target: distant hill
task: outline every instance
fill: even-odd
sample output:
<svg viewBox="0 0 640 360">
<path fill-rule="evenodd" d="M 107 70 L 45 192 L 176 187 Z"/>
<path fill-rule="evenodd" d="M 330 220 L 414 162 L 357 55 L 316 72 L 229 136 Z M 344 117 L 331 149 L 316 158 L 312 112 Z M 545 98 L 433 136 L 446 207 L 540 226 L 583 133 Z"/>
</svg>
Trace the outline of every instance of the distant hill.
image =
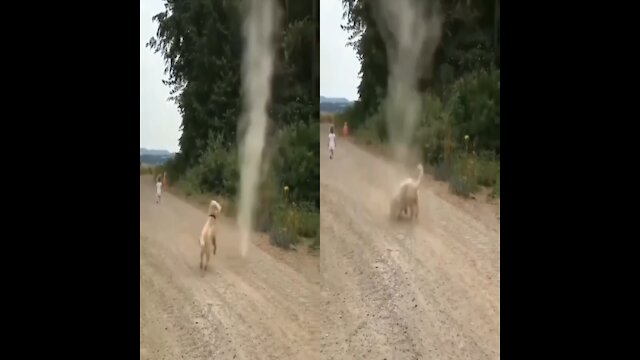
<svg viewBox="0 0 640 360">
<path fill-rule="evenodd" d="M 350 103 L 352 102 L 345 98 L 337 98 L 320 96 L 320 102 L 321 104 L 326 103 Z"/>
<path fill-rule="evenodd" d="M 164 155 L 168 156 L 172 153 L 166 150 L 156 150 L 152 149 L 140 148 L 140 155 Z"/>
<path fill-rule="evenodd" d="M 347 99 L 343 98 L 337 98 L 321 96 L 320 99 L 320 111 L 326 113 L 338 113 L 343 112 L 347 108 L 352 105 L 352 102 Z"/>
<path fill-rule="evenodd" d="M 140 160 L 141 164 L 156 165 L 160 165 L 164 164 L 168 160 L 173 158 L 174 154 L 166 150 L 157 150 L 142 148 L 140 148 Z"/>
</svg>

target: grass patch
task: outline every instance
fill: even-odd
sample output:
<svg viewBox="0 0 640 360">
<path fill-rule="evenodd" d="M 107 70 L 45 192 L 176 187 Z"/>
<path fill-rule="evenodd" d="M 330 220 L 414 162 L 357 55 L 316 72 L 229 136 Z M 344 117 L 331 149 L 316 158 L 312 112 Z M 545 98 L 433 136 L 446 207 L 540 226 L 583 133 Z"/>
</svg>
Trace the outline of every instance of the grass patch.
<svg viewBox="0 0 640 360">
<path fill-rule="evenodd" d="M 235 200 L 230 198 L 201 191 L 191 183 L 182 178 L 180 181 L 170 188 L 170 191 L 177 195 L 186 199 L 197 206 L 207 211 L 211 200 L 216 200 L 222 207 L 222 214 L 227 217 L 231 218 L 235 218 L 237 214 L 237 208 Z"/>
<path fill-rule="evenodd" d="M 142 164 L 140 167 L 140 176 L 147 175 L 152 175 L 154 172 L 154 166 L 150 165 Z"/>
<path fill-rule="evenodd" d="M 498 175 L 497 180 L 492 190 L 491 196 L 494 198 L 500 198 L 500 176 L 498 172 Z"/>
<path fill-rule="evenodd" d="M 309 206 L 301 206 L 292 204 L 286 205 L 279 205 L 276 210 L 270 231 L 270 241 L 275 245 L 287 249 L 302 243 L 306 244 L 311 248 L 319 248 L 319 213 L 311 210 Z"/>
<path fill-rule="evenodd" d="M 450 190 L 455 194 L 466 198 L 477 192 L 481 186 L 493 188 L 495 195 L 499 198 L 499 175 L 500 167 L 499 162 L 490 157 L 480 157 L 473 154 L 460 154 L 454 159 L 448 179 Z"/>
<path fill-rule="evenodd" d="M 500 167 L 500 163 L 498 159 L 491 153 L 486 153 L 477 157 L 477 181 L 480 186 L 489 187 L 494 187 L 499 180 Z"/>
<path fill-rule="evenodd" d="M 449 181 L 449 189 L 455 194 L 466 198 L 469 197 L 478 190 L 478 172 L 477 161 L 473 156 L 461 155 L 454 160 L 451 175 Z"/>
</svg>

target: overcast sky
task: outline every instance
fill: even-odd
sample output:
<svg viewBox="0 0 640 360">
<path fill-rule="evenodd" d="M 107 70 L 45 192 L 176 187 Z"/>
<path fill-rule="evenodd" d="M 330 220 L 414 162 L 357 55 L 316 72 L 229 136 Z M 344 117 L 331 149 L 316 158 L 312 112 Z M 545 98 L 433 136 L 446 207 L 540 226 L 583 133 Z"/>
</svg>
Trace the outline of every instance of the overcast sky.
<svg viewBox="0 0 640 360">
<path fill-rule="evenodd" d="M 352 47 L 346 47 L 348 40 L 348 34 L 339 27 L 346 22 L 342 19 L 343 9 L 341 0 L 320 0 L 320 76 L 321 80 L 320 91 L 321 95 L 328 97 L 343 97 L 353 101 L 358 99 L 357 88 L 360 82 L 359 77 L 360 65 L 357 59 L 355 51 Z"/>
<path fill-rule="evenodd" d="M 160 54 L 155 54 L 151 49 L 144 47 L 149 39 L 157 33 L 157 23 L 153 22 L 151 17 L 164 10 L 163 0 L 140 0 L 140 146 L 150 149 L 167 150 L 174 152 L 179 150 L 178 140 L 181 134 L 179 130 L 181 119 L 176 106 L 173 102 L 167 100 L 170 95 L 168 87 L 163 84 L 162 80 L 167 78 L 164 74 L 164 63 Z"/>
</svg>

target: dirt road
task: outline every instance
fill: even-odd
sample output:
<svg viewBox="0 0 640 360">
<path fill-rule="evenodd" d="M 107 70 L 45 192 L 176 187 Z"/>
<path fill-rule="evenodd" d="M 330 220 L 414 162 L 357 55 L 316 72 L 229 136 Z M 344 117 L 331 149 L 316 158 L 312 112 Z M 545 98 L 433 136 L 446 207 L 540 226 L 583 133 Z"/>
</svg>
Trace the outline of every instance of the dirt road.
<svg viewBox="0 0 640 360">
<path fill-rule="evenodd" d="M 322 277 L 321 358 L 330 359 L 500 359 L 500 235 L 497 205 L 461 200 L 447 193 L 446 186 L 426 176 L 421 189 L 420 218 L 417 225 L 391 223 L 388 217 L 389 191 L 399 179 L 415 173 L 402 170 L 340 138 L 337 142 L 336 156 L 332 161 L 328 157 L 327 142 L 328 126 L 321 126 L 321 269 Z"/>
<path fill-rule="evenodd" d="M 161 205 L 155 204 L 155 187 L 150 177 L 140 177 L 140 359 L 315 359 L 319 358 L 320 332 L 319 273 L 296 271 L 252 244 L 246 259 L 240 256 L 237 230 L 231 221 L 219 218 L 217 255 L 212 258 L 208 273 L 203 275 L 199 269 L 199 251 L 198 236 L 207 217 L 205 213 L 166 192 Z"/>
</svg>

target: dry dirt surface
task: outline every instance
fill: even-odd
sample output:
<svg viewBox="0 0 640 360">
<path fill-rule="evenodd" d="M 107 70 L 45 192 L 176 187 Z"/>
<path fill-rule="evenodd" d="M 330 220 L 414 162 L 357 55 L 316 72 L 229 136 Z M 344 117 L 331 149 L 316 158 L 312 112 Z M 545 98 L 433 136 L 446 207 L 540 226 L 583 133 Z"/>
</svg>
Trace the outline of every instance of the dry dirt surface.
<svg viewBox="0 0 640 360">
<path fill-rule="evenodd" d="M 233 221 L 219 217 L 218 228 L 217 254 L 211 260 L 208 272 L 204 273 L 199 270 L 199 233 L 207 218 L 207 214 L 167 192 L 161 204 L 155 204 L 155 187 L 150 176 L 140 176 L 140 359 L 318 359 L 320 340 L 320 279 L 319 270 L 297 271 L 255 245 L 251 245 L 247 258 L 242 258 L 239 251 L 238 232 Z"/>
<path fill-rule="evenodd" d="M 436 182 L 426 174 L 421 189 L 419 222 L 415 224 L 390 222 L 388 212 L 391 188 L 405 176 L 415 176 L 415 172 L 402 169 L 338 137 L 335 158 L 330 161 L 327 146 L 328 125 L 321 125 L 321 287 L 321 359 L 500 359 L 500 252 L 499 205 L 470 200 L 461 200 L 448 193 L 445 184 Z"/>
</svg>

